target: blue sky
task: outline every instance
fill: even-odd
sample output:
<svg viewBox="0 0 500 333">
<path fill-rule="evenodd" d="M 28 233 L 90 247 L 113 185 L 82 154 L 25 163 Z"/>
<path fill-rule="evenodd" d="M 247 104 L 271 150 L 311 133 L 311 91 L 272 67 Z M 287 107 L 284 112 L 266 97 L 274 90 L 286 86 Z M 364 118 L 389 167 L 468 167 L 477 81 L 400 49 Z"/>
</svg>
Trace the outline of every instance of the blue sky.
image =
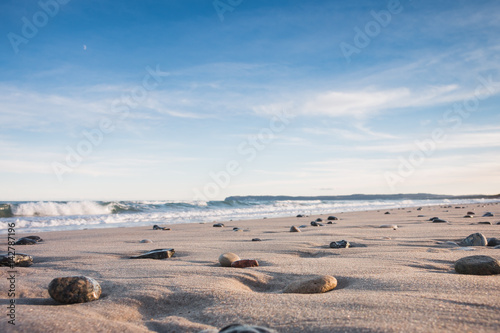
<svg viewBox="0 0 500 333">
<path fill-rule="evenodd" d="M 500 164 L 500 4 L 496 1 L 296 1 L 256 0 L 84 1 L 74 0 L 8 1 L 0 2 L 0 171 L 3 176 L 0 200 L 36 200 L 221 199 L 230 195 L 333 195 L 359 193 L 390 193 L 499 194 Z"/>
</svg>

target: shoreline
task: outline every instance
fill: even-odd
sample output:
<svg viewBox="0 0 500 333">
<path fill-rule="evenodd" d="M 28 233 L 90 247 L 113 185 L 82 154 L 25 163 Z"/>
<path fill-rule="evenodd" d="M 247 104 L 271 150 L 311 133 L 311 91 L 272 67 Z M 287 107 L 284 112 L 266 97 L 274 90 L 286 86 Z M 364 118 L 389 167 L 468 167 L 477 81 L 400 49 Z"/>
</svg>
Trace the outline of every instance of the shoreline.
<svg viewBox="0 0 500 333">
<path fill-rule="evenodd" d="M 263 219 L 274 220 L 272 219 L 292 218 L 296 217 L 292 215 L 282 215 L 275 217 L 267 217 L 257 218 L 253 217 L 249 218 L 217 219 L 213 219 L 209 222 L 205 221 L 179 222 L 175 223 L 161 222 L 156 221 L 150 222 L 140 221 L 137 225 L 133 225 L 129 222 L 108 223 L 90 224 L 86 227 L 78 228 L 74 228 L 70 225 L 67 229 L 62 228 L 58 230 L 59 226 L 53 227 L 44 227 L 47 228 L 57 228 L 54 230 L 44 230 L 41 228 L 32 228 L 28 227 L 31 231 L 26 231 L 23 233 L 42 233 L 51 232 L 87 230 L 95 229 L 97 230 L 123 228 L 142 228 L 147 226 L 156 224 L 170 227 L 185 224 L 205 224 L 218 222 L 223 223 L 242 221 L 257 221 Z M 500 200 L 490 200 L 492 201 L 469 203 L 430 204 L 428 205 L 414 205 L 413 203 L 407 206 L 397 207 L 386 206 L 378 208 L 342 211 L 338 212 L 318 213 L 310 214 L 310 216 L 319 216 L 340 214 L 344 214 L 370 212 L 385 210 L 417 209 L 419 207 L 438 207 L 445 208 L 448 206 L 461 206 L 470 205 L 479 207 L 483 205 L 496 204 L 500 204 Z M 29 218 L 34 216 L 15 216 L 8 219 L 16 219 Z M 305 209 L 301 212 L 297 212 L 297 214 L 307 214 L 307 209 Z M 0 231 L 0 236 L 6 234 L 6 230 L 2 229 Z M 66 217 L 65 215 L 52 216 L 56 218 Z M 105 216 L 121 215 L 119 214 L 110 214 Z M 50 218 L 51 216 L 40 216 L 43 217 Z M 17 224 L 17 221 L 8 221 L 13 222 Z M 203 218 L 198 219 L 203 221 Z M 454 207 L 447 207 L 453 209 Z"/>
<path fill-rule="evenodd" d="M 225 228 L 215 228 L 212 223 L 161 224 L 173 230 L 154 230 L 149 226 L 39 232 L 44 242 L 29 246 L 17 246 L 16 251 L 33 255 L 33 266 L 17 268 L 16 332 L 85 332 L 199 332 L 206 329 L 215 332 L 226 325 L 238 322 L 269 327 L 281 332 L 331 332 L 336 330 L 347 332 L 396 332 L 400 331 L 419 332 L 458 331 L 493 332 L 500 326 L 500 299 L 494 296 L 500 288 L 500 276 L 468 276 L 455 273 L 452 267 L 456 260 L 469 255 L 488 255 L 500 260 L 500 250 L 486 247 L 463 250 L 446 242 L 460 240 L 475 232 L 485 233 L 487 238 L 500 236 L 500 203 L 462 204 L 460 209 L 438 206 L 410 207 L 314 215 L 302 218 L 284 217 L 252 220 L 216 221 L 225 224 Z M 82 274 L 100 282 L 103 293 L 98 301 L 61 306 L 48 295 L 47 287 L 52 278 Z M 332 275 L 338 280 L 335 290 L 322 294 L 283 294 L 283 289 L 291 282 L 317 275 Z M 256 259 L 259 267 L 239 268 L 219 267 L 218 258 L 224 252 L 234 252 L 243 259 Z M 128 257 L 159 248 L 175 248 L 175 256 L 161 260 L 148 259 L 132 260 Z M 0 269 L 0 303 L 4 309 L 10 300 L 4 291 L 8 289 L 7 266 Z M 312 227 L 309 222 L 321 216 L 326 224 L 328 215 L 335 215 L 340 219 L 322 227 Z M 354 246 L 344 249 L 329 249 L 330 242 L 345 239 Z M 308 225 L 299 233 L 290 233 L 291 225 Z M 434 215 L 450 221 L 442 224 L 428 221 Z M 468 209 L 477 212 L 477 218 L 463 218 Z M 5 318 L 0 323 L 0 329 L 12 330 Z M 383 224 L 398 224 L 397 230 L 379 227 Z M 6 235 L 0 235 L 0 246 L 6 248 Z M 495 215 L 491 218 L 481 218 L 487 210 Z M 493 225 L 481 225 L 476 223 L 489 219 Z M 143 239 L 150 239 L 154 243 L 139 243 Z"/>
</svg>

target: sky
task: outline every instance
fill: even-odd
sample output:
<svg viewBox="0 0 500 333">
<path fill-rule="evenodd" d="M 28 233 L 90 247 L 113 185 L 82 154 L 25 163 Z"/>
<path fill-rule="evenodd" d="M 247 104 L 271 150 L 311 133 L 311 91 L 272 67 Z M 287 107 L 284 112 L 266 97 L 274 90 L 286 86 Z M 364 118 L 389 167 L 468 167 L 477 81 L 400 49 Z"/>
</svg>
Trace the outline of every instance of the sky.
<svg viewBox="0 0 500 333">
<path fill-rule="evenodd" d="M 1 200 L 219 200 L 232 195 L 322 195 L 416 193 L 457 194 L 500 194 L 500 5 L 499 1 L 428 0 L 353 1 L 203 0 L 143 0 L 139 1 L 55 0 L 27 1 L 5 0 L 0 3 L 0 146 Z"/>
</svg>

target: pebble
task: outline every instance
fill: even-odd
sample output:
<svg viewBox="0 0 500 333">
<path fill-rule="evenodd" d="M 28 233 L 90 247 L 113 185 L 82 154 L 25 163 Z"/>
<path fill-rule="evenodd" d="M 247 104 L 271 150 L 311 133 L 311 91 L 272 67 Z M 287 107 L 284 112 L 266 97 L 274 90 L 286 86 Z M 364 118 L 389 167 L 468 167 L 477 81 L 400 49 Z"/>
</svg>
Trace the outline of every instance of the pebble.
<svg viewBox="0 0 500 333">
<path fill-rule="evenodd" d="M 481 217 L 492 217 L 495 215 L 493 213 L 489 212 L 488 212 L 482 215 L 484 216 Z"/>
<path fill-rule="evenodd" d="M 227 252 L 229 253 L 225 253 L 219 256 L 219 263 L 224 267 L 231 267 L 231 264 L 236 261 L 241 259 L 240 258 L 237 254 L 231 253 Z"/>
<path fill-rule="evenodd" d="M 326 219 L 329 220 L 338 220 L 338 218 L 334 216 L 330 216 Z"/>
<path fill-rule="evenodd" d="M 456 272 L 461 274 L 482 275 L 489 275 L 500 274 L 500 262 L 492 257 L 481 255 L 476 255 L 462 258 L 455 262 L 455 266 L 454 267 Z"/>
<path fill-rule="evenodd" d="M 434 221 L 435 219 L 439 219 L 439 217 L 433 217 L 428 220 L 430 221 Z"/>
<path fill-rule="evenodd" d="M 380 225 L 379 228 L 391 228 L 395 230 L 399 227 L 397 225 L 389 224 L 383 224 L 385 225 Z"/>
<path fill-rule="evenodd" d="M 337 286 L 337 280 L 333 276 L 326 275 L 322 276 L 319 276 L 298 281 L 290 283 L 283 291 L 283 293 L 297 293 L 302 294 L 323 293 L 329 291 L 333 289 Z"/>
<path fill-rule="evenodd" d="M 175 253 L 175 251 L 172 247 L 171 249 L 158 249 L 152 250 L 140 255 L 135 256 L 131 256 L 130 259 L 163 259 L 172 257 Z"/>
<path fill-rule="evenodd" d="M 304 217 L 304 215 L 300 214 L 299 214 L 295 217 L 300 218 Z"/>
<path fill-rule="evenodd" d="M 311 221 L 310 224 L 312 226 L 318 227 L 319 226 L 324 226 L 324 224 L 314 221 Z"/>
<path fill-rule="evenodd" d="M 496 238 L 492 238 L 488 239 L 488 241 L 487 246 L 491 246 L 494 247 L 500 245 L 500 240 Z"/>
<path fill-rule="evenodd" d="M 279 333 L 275 330 L 264 327 L 248 325 L 236 324 L 232 324 L 223 328 L 218 332 L 221 333 Z"/>
<path fill-rule="evenodd" d="M 425 215 L 419 215 L 416 217 L 425 217 Z"/>
<path fill-rule="evenodd" d="M 488 221 L 481 221 L 483 222 L 478 222 L 479 225 L 491 225 L 492 223 Z"/>
<path fill-rule="evenodd" d="M 307 228 L 307 225 L 302 225 L 300 226 L 298 227 L 300 228 Z M 499 225 L 500 223 L 500 222 L 498 223 Z"/>
<path fill-rule="evenodd" d="M 253 238 L 252 241 L 263 241 L 259 238 Z"/>
<path fill-rule="evenodd" d="M 25 238 L 20 238 L 13 244 L 16 245 L 36 245 L 37 243 L 37 241 L 33 239 Z"/>
<path fill-rule="evenodd" d="M 435 220 L 434 218 L 433 223 L 448 223 L 448 221 L 438 218 L 436 219 Z"/>
<path fill-rule="evenodd" d="M 48 291 L 51 297 L 58 302 L 66 304 L 81 303 L 93 301 L 99 299 L 101 292 L 101 288 L 98 282 L 93 278 L 82 276 L 74 276 L 70 277 L 62 277 L 53 279 L 49 284 Z"/>
<path fill-rule="evenodd" d="M 391 214 L 391 213 L 387 211 L 388 212 L 383 213 L 385 214 L 388 215 L 386 214 Z"/>
<path fill-rule="evenodd" d="M 214 226 L 212 227 L 224 227 L 224 224 L 222 223 L 217 223 L 212 225 Z"/>
<path fill-rule="evenodd" d="M 259 266 L 259 264 L 257 260 L 249 259 L 241 259 L 239 260 L 234 261 L 231 263 L 231 267 L 236 268 L 240 268 L 255 267 Z"/>
<path fill-rule="evenodd" d="M 475 216 L 473 215 L 465 215 L 464 218 L 472 218 Z"/>
<path fill-rule="evenodd" d="M 418 211 L 422 210 L 422 207 L 418 207 L 417 209 Z"/>
<path fill-rule="evenodd" d="M 335 241 L 330 243 L 330 248 L 348 248 L 350 247 L 350 243 L 344 240 L 340 240 L 342 241 Z"/>
<path fill-rule="evenodd" d="M 237 227 L 235 227 L 234 226 L 233 231 L 238 232 L 244 231 L 243 230 Z"/>
<path fill-rule="evenodd" d="M 463 240 L 461 241 L 460 245 L 465 246 L 486 246 L 488 242 L 486 238 L 483 234 L 479 233 L 475 233 L 470 235 Z"/>
<path fill-rule="evenodd" d="M 17 253 L 13 256 L 9 257 L 9 255 L 7 254 L 1 254 L 0 257 L 0 266 L 11 266 L 11 263 L 10 258 L 13 258 L 13 262 L 12 263 L 14 267 L 28 267 L 32 265 L 33 263 L 33 259 L 34 258 L 29 255 L 21 253 Z"/>
<path fill-rule="evenodd" d="M 335 223 L 331 221 L 329 221 L 328 220 L 327 224 L 331 225 Z"/>
<path fill-rule="evenodd" d="M 322 222 L 323 220 L 320 218 L 318 218 L 314 221 L 318 222 Z"/>
<path fill-rule="evenodd" d="M 465 214 L 470 215 L 475 215 L 475 212 L 471 211 L 469 211 Z"/>
<path fill-rule="evenodd" d="M 153 243 L 153 241 L 149 239 L 144 239 L 139 242 L 141 243 Z"/>
<path fill-rule="evenodd" d="M 159 225 L 154 225 L 153 228 L 155 230 L 172 230 L 169 228 L 163 227 L 157 226 Z"/>
<path fill-rule="evenodd" d="M 290 229 L 290 232 L 300 232 L 302 231 L 298 228 L 294 226 L 293 225 Z"/>
</svg>

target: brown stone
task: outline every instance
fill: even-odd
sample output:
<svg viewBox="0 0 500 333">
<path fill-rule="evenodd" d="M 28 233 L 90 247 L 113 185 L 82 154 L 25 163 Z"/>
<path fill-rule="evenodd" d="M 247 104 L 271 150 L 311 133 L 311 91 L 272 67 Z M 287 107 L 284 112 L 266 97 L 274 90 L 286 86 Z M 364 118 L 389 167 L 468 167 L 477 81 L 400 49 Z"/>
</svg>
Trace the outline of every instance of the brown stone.
<svg viewBox="0 0 500 333">
<path fill-rule="evenodd" d="M 285 293 L 298 293 L 302 294 L 323 293 L 334 289 L 337 285 L 337 280 L 333 276 L 325 275 L 323 276 L 319 276 L 294 282 L 288 285 L 283 291 Z"/>
<path fill-rule="evenodd" d="M 231 263 L 231 267 L 236 268 L 240 268 L 255 267 L 259 266 L 259 265 L 257 260 L 247 259 L 243 259 L 241 260 L 237 260 Z"/>
<path fill-rule="evenodd" d="M 66 304 L 90 302 L 99 299 L 101 292 L 101 288 L 98 282 L 92 278 L 81 276 L 72 276 L 70 277 L 62 277 L 53 279 L 49 284 L 48 291 L 51 297 L 58 302 Z"/>
</svg>

